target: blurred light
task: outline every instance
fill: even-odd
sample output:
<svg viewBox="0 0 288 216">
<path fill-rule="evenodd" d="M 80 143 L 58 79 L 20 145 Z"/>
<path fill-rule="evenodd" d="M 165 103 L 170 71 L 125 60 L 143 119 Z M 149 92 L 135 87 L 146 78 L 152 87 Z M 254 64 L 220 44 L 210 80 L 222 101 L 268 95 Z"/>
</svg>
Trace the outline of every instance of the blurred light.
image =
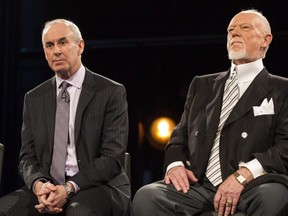
<svg viewBox="0 0 288 216">
<path fill-rule="evenodd" d="M 175 126 L 175 122 L 170 118 L 166 117 L 159 117 L 152 122 L 150 129 L 150 138 L 151 144 L 155 147 L 159 149 L 164 149 L 164 147 L 169 140 L 172 132 Z"/>
<path fill-rule="evenodd" d="M 143 123 L 141 122 L 139 122 L 138 125 L 138 144 L 141 145 L 142 145 L 144 138 L 144 133 L 145 135 Z"/>
</svg>

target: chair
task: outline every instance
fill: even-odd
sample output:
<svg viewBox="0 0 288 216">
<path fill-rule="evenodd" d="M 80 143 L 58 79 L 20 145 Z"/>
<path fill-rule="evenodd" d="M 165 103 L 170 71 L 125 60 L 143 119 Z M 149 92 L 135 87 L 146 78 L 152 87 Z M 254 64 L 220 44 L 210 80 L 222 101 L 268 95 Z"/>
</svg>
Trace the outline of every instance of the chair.
<svg viewBox="0 0 288 216">
<path fill-rule="evenodd" d="M 131 157 L 129 153 L 127 152 L 125 153 L 124 164 L 124 170 L 128 177 L 131 183 Z"/>
<path fill-rule="evenodd" d="M 4 145 L 0 143 L 0 185 L 1 183 L 1 179 L 2 167 L 4 152 Z"/>
</svg>

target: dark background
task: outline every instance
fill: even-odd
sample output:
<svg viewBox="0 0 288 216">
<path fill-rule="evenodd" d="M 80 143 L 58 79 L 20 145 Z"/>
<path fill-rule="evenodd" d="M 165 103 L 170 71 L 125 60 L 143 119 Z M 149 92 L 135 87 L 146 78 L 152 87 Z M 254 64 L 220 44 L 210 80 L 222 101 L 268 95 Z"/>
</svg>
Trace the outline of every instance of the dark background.
<svg viewBox="0 0 288 216">
<path fill-rule="evenodd" d="M 27 91 L 54 75 L 47 64 L 41 47 L 41 32 L 45 21 L 57 18 L 66 18 L 71 20 L 79 26 L 86 44 L 82 59 L 84 65 L 93 71 L 115 80 L 125 85 L 127 91 L 129 107 L 130 131 L 128 149 L 132 159 L 132 189 L 133 195 L 137 189 L 143 185 L 162 178 L 162 165 L 164 152 L 150 145 L 147 139 L 148 129 L 152 120 L 159 116 L 168 116 L 179 122 L 189 84 L 194 76 L 221 71 L 229 68 L 231 62 L 227 59 L 226 46 L 226 29 L 233 15 L 243 9 L 256 8 L 263 12 L 270 22 L 274 38 L 264 62 L 269 72 L 287 77 L 288 23 L 288 10 L 285 1 L 269 0 L 252 0 L 248 1 L 232 0 L 221 1 L 211 0 L 201 1 L 191 0 L 187 1 L 183 0 L 124 0 L 114 1 L 84 0 L 80 1 L 66 0 L 0 0 L 0 142 L 5 145 L 5 153 L 1 189 L 1 194 L 5 194 L 20 187 L 22 183 L 17 171 L 19 150 L 21 145 L 20 133 L 21 129 L 23 97 Z M 139 124 L 143 125 L 144 131 L 143 137 L 139 132 Z"/>
</svg>

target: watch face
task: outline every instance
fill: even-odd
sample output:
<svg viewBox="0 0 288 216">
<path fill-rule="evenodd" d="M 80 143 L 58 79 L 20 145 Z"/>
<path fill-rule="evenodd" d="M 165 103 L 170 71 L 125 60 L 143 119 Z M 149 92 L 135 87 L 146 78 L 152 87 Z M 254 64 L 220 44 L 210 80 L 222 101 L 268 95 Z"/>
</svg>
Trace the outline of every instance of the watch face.
<svg viewBox="0 0 288 216">
<path fill-rule="evenodd" d="M 237 177 L 240 182 L 243 183 L 247 180 L 241 175 L 240 175 Z"/>
<path fill-rule="evenodd" d="M 237 172 L 235 172 L 234 175 L 237 181 L 245 187 L 247 185 L 247 181 L 245 177 Z"/>
</svg>

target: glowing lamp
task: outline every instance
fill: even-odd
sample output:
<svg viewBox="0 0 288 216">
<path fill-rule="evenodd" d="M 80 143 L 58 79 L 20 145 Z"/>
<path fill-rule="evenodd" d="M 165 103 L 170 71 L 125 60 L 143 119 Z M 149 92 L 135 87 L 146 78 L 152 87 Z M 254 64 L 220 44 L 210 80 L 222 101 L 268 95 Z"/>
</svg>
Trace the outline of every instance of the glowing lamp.
<svg viewBox="0 0 288 216">
<path fill-rule="evenodd" d="M 170 118 L 166 117 L 162 117 L 155 119 L 152 123 L 150 129 L 150 135 L 153 141 L 157 143 L 162 145 L 167 143 L 173 130 L 175 126 L 175 122 Z M 162 146 L 161 148 L 163 148 Z"/>
</svg>

